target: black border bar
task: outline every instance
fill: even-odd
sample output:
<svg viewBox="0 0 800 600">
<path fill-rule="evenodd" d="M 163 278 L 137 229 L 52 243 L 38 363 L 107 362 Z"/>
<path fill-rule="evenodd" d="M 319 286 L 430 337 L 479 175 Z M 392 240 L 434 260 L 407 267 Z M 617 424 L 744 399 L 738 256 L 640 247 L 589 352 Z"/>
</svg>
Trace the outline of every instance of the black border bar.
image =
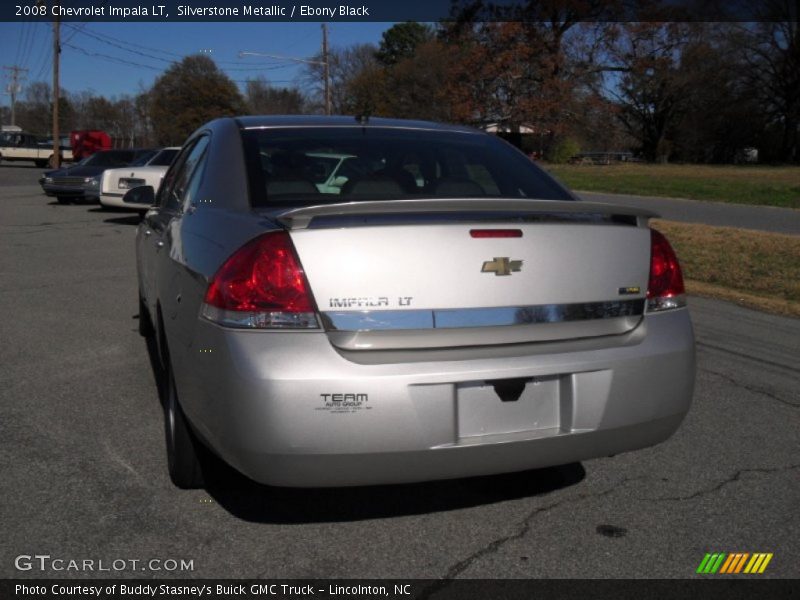
<svg viewBox="0 0 800 600">
<path fill-rule="evenodd" d="M 432 22 L 456 20 L 468 14 L 473 21 L 549 21 L 554 15 L 560 20 L 595 22 L 601 21 L 720 22 L 785 21 L 787 16 L 773 11 L 780 2 L 769 0 L 607 0 L 596 2 L 577 2 L 573 0 L 438 0 L 404 0 L 400 2 L 384 0 L 83 0 L 4 0 L 0 5 L 0 22 L 52 21 L 56 4 L 61 21 L 166 22 L 388 22 L 409 21 Z M 788 18 L 796 22 L 798 17 L 796 5 L 788 4 L 796 12 Z"/>
<path fill-rule="evenodd" d="M 244 600 L 295 600 L 313 598 L 329 600 L 530 600 L 538 598 L 577 600 L 607 599 L 622 600 L 677 599 L 701 597 L 705 600 L 754 600 L 760 598 L 775 600 L 796 597 L 800 591 L 799 580 L 766 579 L 761 576 L 731 576 L 689 580 L 562 580 L 508 579 L 488 580 L 466 579 L 352 580 L 334 579 L 274 580 L 241 579 L 154 580 L 140 579 L 6 579 L 0 580 L 0 597 L 4 600 L 31 598 L 54 600 L 101 598 L 105 600 L 149 600 L 238 598 Z"/>
</svg>

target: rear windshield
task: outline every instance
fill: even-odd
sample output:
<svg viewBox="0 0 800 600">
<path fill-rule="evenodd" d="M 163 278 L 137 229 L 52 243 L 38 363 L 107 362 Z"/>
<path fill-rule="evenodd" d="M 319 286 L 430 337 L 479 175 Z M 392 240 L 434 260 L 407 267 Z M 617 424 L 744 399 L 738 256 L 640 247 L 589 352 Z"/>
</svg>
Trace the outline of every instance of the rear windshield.
<svg viewBox="0 0 800 600">
<path fill-rule="evenodd" d="M 147 165 L 152 158 L 156 155 L 157 150 L 149 150 L 151 151 L 146 151 L 138 155 L 136 159 L 132 162 L 131 162 L 129 166 L 142 166 Z"/>
<path fill-rule="evenodd" d="M 102 151 L 94 154 L 83 164 L 89 166 L 117 167 L 129 165 L 137 156 L 137 152 L 130 150 L 114 150 L 110 151 Z"/>
<path fill-rule="evenodd" d="M 161 149 L 148 163 L 149 166 L 169 166 L 177 153 L 178 149 L 177 148 Z"/>
<path fill-rule="evenodd" d="M 358 127 L 269 128 L 242 130 L 253 206 L 294 205 L 410 198 L 531 198 L 551 200 L 572 200 L 565 190 L 521 153 L 509 145 L 489 135 L 443 131 L 376 127 Z"/>
</svg>

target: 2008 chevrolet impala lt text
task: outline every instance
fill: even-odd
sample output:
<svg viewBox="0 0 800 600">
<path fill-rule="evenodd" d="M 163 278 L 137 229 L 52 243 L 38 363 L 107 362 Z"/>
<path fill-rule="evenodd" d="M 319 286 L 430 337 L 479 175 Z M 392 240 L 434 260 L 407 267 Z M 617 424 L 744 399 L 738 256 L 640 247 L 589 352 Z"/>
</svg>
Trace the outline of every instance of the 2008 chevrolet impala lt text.
<svg viewBox="0 0 800 600">
<path fill-rule="evenodd" d="M 153 203 L 138 229 L 136 241 L 141 332 L 152 337 L 165 375 L 164 404 L 169 471 L 179 487 L 201 486 L 209 451 L 257 482 L 288 486 L 343 486 L 435 480 L 523 470 L 568 463 L 650 446 L 669 438 L 688 412 L 694 385 L 694 340 L 678 261 L 666 239 L 647 224 L 653 213 L 633 208 L 581 202 L 516 149 L 493 136 L 468 128 L 412 121 L 344 117 L 241 117 L 214 120 L 191 135 L 167 172 L 157 194 L 148 187 L 131 189 L 125 201 Z"/>
</svg>

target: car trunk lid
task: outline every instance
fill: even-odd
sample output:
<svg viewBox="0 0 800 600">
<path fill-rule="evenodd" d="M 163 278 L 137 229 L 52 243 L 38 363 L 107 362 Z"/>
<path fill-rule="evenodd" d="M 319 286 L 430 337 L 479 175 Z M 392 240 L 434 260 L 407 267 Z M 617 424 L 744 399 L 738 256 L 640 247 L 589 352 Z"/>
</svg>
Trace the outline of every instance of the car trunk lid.
<svg viewBox="0 0 800 600">
<path fill-rule="evenodd" d="M 354 350 L 474 346 L 571 339 L 622 334 L 636 327 L 642 317 L 649 270 L 650 235 L 645 223 L 654 213 L 633 208 L 568 201 L 494 200 L 412 200 L 331 204 L 276 212 L 269 215 L 287 228 L 304 269 L 330 342 L 341 349 Z"/>
</svg>

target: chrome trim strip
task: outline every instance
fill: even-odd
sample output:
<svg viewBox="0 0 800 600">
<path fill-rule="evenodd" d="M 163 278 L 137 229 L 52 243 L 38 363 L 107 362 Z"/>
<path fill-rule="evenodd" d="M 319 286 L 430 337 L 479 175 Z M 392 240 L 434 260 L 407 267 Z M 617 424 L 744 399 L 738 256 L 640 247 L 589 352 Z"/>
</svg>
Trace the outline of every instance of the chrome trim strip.
<svg viewBox="0 0 800 600">
<path fill-rule="evenodd" d="M 463 309 L 344 311 L 324 312 L 320 314 L 325 329 L 329 331 L 375 331 L 398 330 L 452 329 L 544 324 L 638 316 L 643 315 L 645 300 L 641 298 L 585 303 L 534 305 L 530 306 L 478 308 Z"/>
</svg>

